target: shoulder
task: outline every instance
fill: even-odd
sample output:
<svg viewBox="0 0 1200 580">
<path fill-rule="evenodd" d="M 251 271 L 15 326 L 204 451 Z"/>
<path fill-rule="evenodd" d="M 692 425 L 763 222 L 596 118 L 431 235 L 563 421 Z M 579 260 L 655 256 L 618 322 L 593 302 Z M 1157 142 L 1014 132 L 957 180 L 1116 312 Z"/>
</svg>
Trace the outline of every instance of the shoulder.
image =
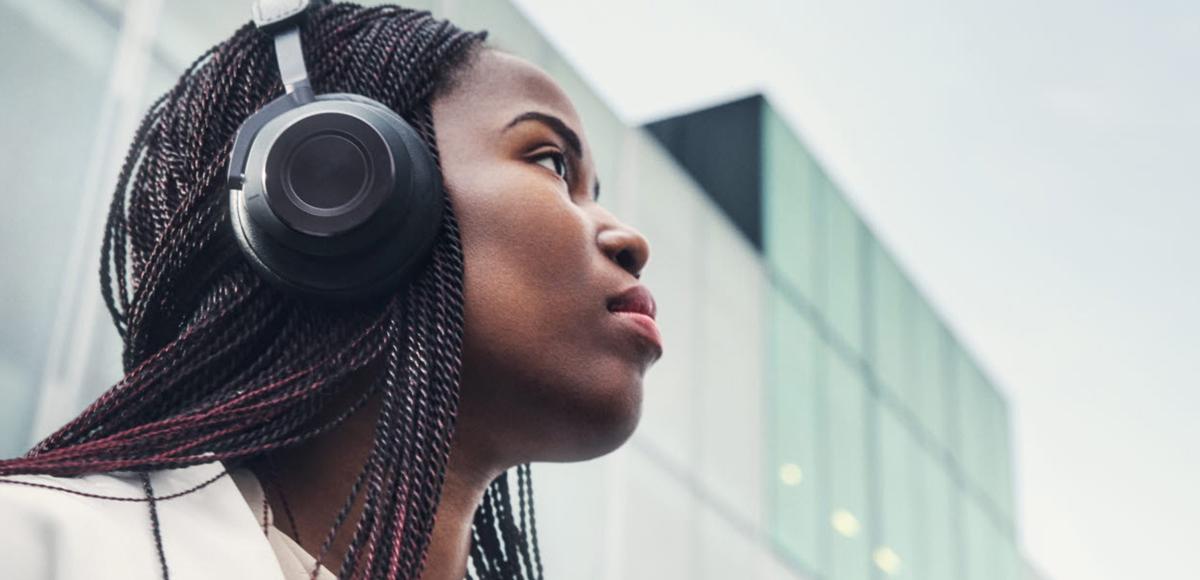
<svg viewBox="0 0 1200 580">
<path fill-rule="evenodd" d="M 72 477 L 33 475 L 0 477 L 0 549 L 7 573 L 32 580 L 117 579 L 161 578 L 161 571 L 142 479 L 133 473 L 111 473 Z M 280 572 L 252 513 L 219 461 L 186 468 L 156 471 L 150 475 L 154 492 L 164 552 L 173 579 L 204 578 L 277 578 Z"/>
<path fill-rule="evenodd" d="M 6 523 L 0 527 L 0 553 L 5 554 L 6 566 L 15 567 L 14 577 L 37 579 L 46 578 L 74 578 L 87 567 L 103 563 L 118 546 L 110 545 L 118 538 L 125 538 L 126 570 L 141 563 L 145 556 L 140 548 L 140 530 L 134 526 L 136 510 L 145 515 L 145 504 L 137 501 L 119 501 L 100 499 L 94 496 L 124 497 L 134 499 L 145 496 L 139 484 L 136 488 L 131 480 L 114 475 L 103 474 L 75 478 L 40 475 L 7 476 L 0 479 L 0 520 Z"/>
</svg>

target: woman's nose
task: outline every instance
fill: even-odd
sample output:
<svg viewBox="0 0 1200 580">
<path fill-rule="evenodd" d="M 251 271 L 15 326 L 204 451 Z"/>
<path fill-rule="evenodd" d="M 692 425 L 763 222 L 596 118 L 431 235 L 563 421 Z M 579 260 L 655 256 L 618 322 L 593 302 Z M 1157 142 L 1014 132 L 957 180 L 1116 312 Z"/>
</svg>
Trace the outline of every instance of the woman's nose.
<svg viewBox="0 0 1200 580">
<path fill-rule="evenodd" d="M 641 271 L 649 259 L 649 242 L 641 233 L 630 227 L 620 224 L 600 230 L 598 237 L 598 243 L 606 255 L 623 269 L 630 273 L 636 278 L 640 278 Z"/>
</svg>

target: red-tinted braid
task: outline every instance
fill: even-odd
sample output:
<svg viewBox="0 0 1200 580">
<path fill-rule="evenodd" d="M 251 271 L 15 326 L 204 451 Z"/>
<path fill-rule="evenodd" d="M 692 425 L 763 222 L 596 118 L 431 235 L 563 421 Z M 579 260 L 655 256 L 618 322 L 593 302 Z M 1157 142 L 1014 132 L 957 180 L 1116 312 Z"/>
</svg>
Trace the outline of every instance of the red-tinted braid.
<svg viewBox="0 0 1200 580">
<path fill-rule="evenodd" d="M 306 441 L 337 426 L 374 396 L 381 402 L 372 448 L 316 558 L 324 560 L 340 527 L 354 525 L 348 552 L 336 568 L 339 578 L 417 578 L 423 570 L 457 416 L 463 335 L 463 258 L 457 218 L 447 198 L 442 231 L 427 267 L 405 288 L 385 299 L 350 307 L 321 304 L 289 295 L 259 279 L 231 240 L 223 178 L 234 134 L 243 120 L 283 92 L 270 38 L 248 23 L 196 59 L 168 92 L 152 105 L 136 131 L 109 208 L 101 251 L 100 274 L 103 297 L 122 341 L 125 376 L 82 413 L 20 458 L 0 461 L 0 482 L 76 492 L 55 485 L 2 478 L 22 474 L 78 475 L 123 470 L 145 473 L 221 460 L 234 467 L 269 458 L 270 452 Z M 440 167 L 430 103 L 483 46 L 487 32 L 466 32 L 425 12 L 390 6 L 334 5 L 316 8 L 301 30 L 310 77 L 317 93 L 350 92 L 372 97 L 398 112 L 417 128 Z M 542 578 L 532 511 L 532 488 L 526 463 L 517 469 L 522 506 L 520 525 L 513 517 L 506 473 L 492 482 L 475 514 L 470 563 L 480 578 Z M 349 407 L 321 420 L 349 376 L 378 362 L 381 374 Z M 181 493 L 156 498 L 146 478 L 146 499 L 80 493 L 97 500 L 162 502 L 205 487 L 212 479 Z M 363 512 L 351 522 L 348 515 L 361 497 Z M 161 559 L 163 576 L 169 575 L 169 560 Z"/>
</svg>

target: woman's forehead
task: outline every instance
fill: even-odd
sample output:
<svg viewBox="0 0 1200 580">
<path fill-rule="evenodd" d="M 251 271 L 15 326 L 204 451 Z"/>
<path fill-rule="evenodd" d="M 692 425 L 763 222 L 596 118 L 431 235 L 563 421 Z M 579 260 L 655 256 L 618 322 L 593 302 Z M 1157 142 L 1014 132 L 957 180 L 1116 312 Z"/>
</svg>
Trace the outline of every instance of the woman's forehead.
<svg viewBox="0 0 1200 580">
<path fill-rule="evenodd" d="M 570 99 L 554 79 L 538 66 L 517 56 L 493 49 L 483 50 L 473 65 L 462 77 L 456 89 L 448 96 L 452 99 L 464 99 L 476 112 L 485 110 L 499 115 L 534 110 L 560 117 L 579 133 L 578 116 Z"/>
</svg>

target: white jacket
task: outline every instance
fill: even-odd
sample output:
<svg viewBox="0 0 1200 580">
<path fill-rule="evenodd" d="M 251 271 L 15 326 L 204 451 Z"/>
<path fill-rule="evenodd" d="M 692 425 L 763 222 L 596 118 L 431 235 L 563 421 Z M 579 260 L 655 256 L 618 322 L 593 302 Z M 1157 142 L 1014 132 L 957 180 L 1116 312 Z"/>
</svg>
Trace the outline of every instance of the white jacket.
<svg viewBox="0 0 1200 580">
<path fill-rule="evenodd" d="M 0 577 L 24 580 L 155 580 L 163 578 L 152 530 L 147 501 L 117 501 L 87 497 L 67 492 L 0 481 Z M 285 580 L 278 559 L 264 532 L 262 524 L 228 474 L 192 493 L 156 502 L 165 557 L 172 580 Z M 73 478 L 28 475 L 0 477 L 4 480 L 41 484 L 85 493 L 145 500 L 143 482 L 136 474 L 100 474 Z M 224 472 L 225 466 L 217 461 L 187 468 L 157 471 L 150 476 L 156 498 L 194 488 Z"/>
</svg>

